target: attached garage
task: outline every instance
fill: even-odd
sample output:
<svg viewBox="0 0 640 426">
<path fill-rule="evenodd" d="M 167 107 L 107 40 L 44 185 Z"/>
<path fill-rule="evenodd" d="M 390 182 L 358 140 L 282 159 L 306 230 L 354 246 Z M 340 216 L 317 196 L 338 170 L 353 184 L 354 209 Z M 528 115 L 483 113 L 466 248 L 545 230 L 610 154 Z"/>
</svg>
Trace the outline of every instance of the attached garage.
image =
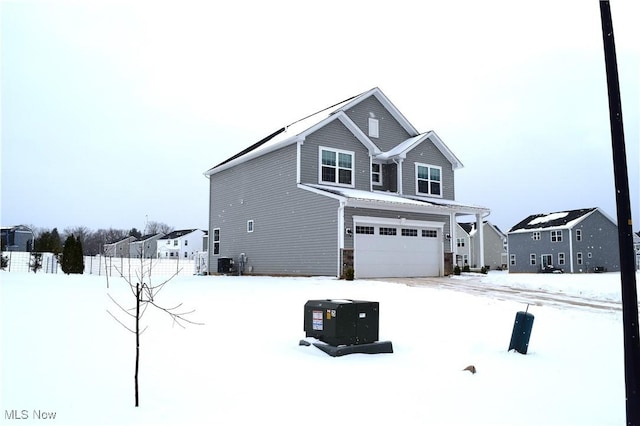
<svg viewBox="0 0 640 426">
<path fill-rule="evenodd" d="M 442 275 L 443 267 L 443 247 L 442 236 L 444 223 L 423 221 L 369 217 L 354 217 L 354 227 L 353 231 L 354 245 L 354 269 L 356 278 L 437 276 Z"/>
</svg>

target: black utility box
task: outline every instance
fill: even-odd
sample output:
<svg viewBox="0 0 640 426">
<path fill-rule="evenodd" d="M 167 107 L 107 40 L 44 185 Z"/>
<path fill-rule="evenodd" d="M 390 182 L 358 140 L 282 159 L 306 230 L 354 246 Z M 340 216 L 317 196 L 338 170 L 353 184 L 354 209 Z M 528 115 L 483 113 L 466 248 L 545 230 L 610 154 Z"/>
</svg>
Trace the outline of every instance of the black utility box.
<svg viewBox="0 0 640 426">
<path fill-rule="evenodd" d="M 305 304 L 304 313 L 304 329 L 306 336 L 315 338 L 333 346 L 366 344 L 376 342 L 379 334 L 379 302 L 374 302 L 343 299 L 328 299 L 324 300 L 310 300 Z"/>
<path fill-rule="evenodd" d="M 233 268 L 233 263 L 234 265 L 233 259 L 228 257 L 221 257 L 219 258 L 218 259 L 218 273 L 224 274 L 227 273 L 231 273 Z"/>
<path fill-rule="evenodd" d="M 516 316 L 509 346 L 509 351 L 513 349 L 522 354 L 526 354 L 528 350 L 529 342 L 534 320 L 534 316 L 527 312 L 518 311 Z"/>
</svg>

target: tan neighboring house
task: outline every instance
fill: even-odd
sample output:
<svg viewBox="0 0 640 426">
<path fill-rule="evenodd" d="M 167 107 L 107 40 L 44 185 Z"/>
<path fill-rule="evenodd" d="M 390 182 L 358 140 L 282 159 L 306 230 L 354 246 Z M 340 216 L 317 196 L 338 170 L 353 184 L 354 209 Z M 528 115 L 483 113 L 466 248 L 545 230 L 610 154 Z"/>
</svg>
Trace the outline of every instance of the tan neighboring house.
<svg viewBox="0 0 640 426">
<path fill-rule="evenodd" d="M 480 268 L 483 266 L 487 266 L 492 270 L 506 269 L 508 262 L 507 237 L 499 228 L 488 221 L 483 221 L 483 233 L 482 255 L 481 252 L 481 245 L 476 222 L 464 223 L 458 223 L 455 243 L 457 246 L 457 251 L 456 264 L 462 268 L 467 261 L 470 268 Z M 480 261 L 484 258 L 484 262 Z"/>
</svg>

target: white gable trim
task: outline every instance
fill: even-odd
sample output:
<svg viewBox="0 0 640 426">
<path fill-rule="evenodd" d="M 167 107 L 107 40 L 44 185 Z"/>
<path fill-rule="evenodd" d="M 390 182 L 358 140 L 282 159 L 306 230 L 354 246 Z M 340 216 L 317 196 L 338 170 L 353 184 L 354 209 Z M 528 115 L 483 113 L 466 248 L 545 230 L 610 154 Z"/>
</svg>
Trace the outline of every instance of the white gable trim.
<svg viewBox="0 0 640 426">
<path fill-rule="evenodd" d="M 461 162 L 438 136 L 433 130 L 428 132 L 408 139 L 391 150 L 380 154 L 376 158 L 381 160 L 396 159 L 405 159 L 408 152 L 409 152 L 426 140 L 430 140 L 433 144 L 449 161 L 452 165 L 453 169 L 458 169 L 464 167 Z"/>
<path fill-rule="evenodd" d="M 385 107 L 398 122 L 410 135 L 414 136 L 420 134 L 417 130 L 395 106 L 382 92 L 378 87 L 376 87 L 364 93 L 340 108 L 341 111 L 347 110 L 358 104 L 372 95 Z"/>
</svg>

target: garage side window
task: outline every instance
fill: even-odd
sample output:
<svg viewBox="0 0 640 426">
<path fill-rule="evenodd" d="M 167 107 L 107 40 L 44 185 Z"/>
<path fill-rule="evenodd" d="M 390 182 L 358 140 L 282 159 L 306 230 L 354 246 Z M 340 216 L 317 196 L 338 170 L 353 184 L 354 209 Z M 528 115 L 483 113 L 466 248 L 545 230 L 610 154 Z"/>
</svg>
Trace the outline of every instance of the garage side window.
<svg viewBox="0 0 640 426">
<path fill-rule="evenodd" d="M 441 167 L 416 163 L 416 194 L 419 195 L 442 196 L 442 171 Z"/>
<path fill-rule="evenodd" d="M 379 235 L 386 235 L 393 236 L 397 235 L 397 228 L 381 227 L 379 229 Z"/>
<path fill-rule="evenodd" d="M 372 226 L 356 226 L 356 234 L 362 234 L 373 235 L 374 233 L 374 227 Z"/>
</svg>

